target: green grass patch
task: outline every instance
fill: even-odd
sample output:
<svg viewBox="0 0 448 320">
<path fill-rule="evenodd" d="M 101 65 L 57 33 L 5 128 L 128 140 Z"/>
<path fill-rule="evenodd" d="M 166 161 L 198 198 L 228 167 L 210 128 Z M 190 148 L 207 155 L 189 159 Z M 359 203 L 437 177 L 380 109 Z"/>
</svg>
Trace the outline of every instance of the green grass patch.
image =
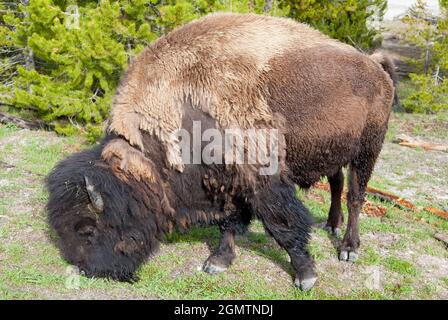
<svg viewBox="0 0 448 320">
<path fill-rule="evenodd" d="M 392 297 L 405 297 L 409 296 L 414 292 L 414 288 L 411 281 L 407 280 L 401 282 L 392 284 L 387 284 L 384 289 L 384 290 L 392 295 Z"/>
<path fill-rule="evenodd" d="M 416 276 L 420 273 L 419 272 L 414 266 L 411 262 L 392 256 L 385 258 L 385 267 L 389 270 L 400 274 L 406 276 Z"/>
<path fill-rule="evenodd" d="M 381 232 L 388 233 L 403 234 L 407 233 L 407 229 L 403 224 L 395 222 L 395 221 L 386 217 L 368 217 L 370 218 L 360 220 L 360 228 L 361 232 Z"/>
<path fill-rule="evenodd" d="M 442 277 L 442 281 L 447 287 L 448 285 L 448 276 L 443 278 Z"/>
<path fill-rule="evenodd" d="M 6 268 L 2 272 L 2 276 L 3 280 L 17 286 L 33 285 L 37 285 L 48 288 L 60 287 L 61 285 L 65 283 L 65 276 L 59 275 L 49 272 L 45 272 L 38 269 L 34 266 L 23 266 L 19 268 Z"/>
<path fill-rule="evenodd" d="M 370 246 L 366 246 L 368 247 L 363 247 L 362 253 L 359 260 L 356 262 L 363 265 L 380 265 L 382 261 L 382 255 L 378 254 L 376 249 Z"/>
<path fill-rule="evenodd" d="M 10 123 L 7 124 L 0 124 L 0 139 L 13 135 L 14 133 L 18 131 L 17 125 Z"/>
</svg>

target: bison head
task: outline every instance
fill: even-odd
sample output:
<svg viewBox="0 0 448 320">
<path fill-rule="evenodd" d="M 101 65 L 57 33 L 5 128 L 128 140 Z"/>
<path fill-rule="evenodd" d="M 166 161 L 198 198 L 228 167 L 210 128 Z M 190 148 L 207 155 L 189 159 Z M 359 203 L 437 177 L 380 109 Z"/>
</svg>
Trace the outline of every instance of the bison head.
<svg viewBox="0 0 448 320">
<path fill-rule="evenodd" d="M 101 145 L 92 149 L 75 154 L 60 162 L 47 178 L 46 182 L 49 193 L 49 200 L 47 205 L 49 225 L 55 230 L 58 237 L 58 245 L 63 256 L 71 263 L 77 266 L 88 276 L 109 277 L 113 279 L 124 281 L 134 281 L 134 272 L 158 246 L 157 233 L 158 231 L 147 195 L 143 197 L 146 201 L 142 201 L 141 188 L 132 187 L 132 181 L 126 183 L 116 177 L 110 167 L 101 160 Z"/>
</svg>

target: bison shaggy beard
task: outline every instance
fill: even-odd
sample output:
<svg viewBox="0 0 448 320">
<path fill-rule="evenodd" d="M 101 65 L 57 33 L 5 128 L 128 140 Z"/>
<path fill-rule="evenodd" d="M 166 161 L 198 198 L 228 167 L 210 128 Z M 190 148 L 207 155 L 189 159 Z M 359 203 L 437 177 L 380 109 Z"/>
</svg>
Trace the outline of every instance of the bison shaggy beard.
<svg viewBox="0 0 448 320">
<path fill-rule="evenodd" d="M 135 281 L 134 271 L 152 254 L 157 250 L 159 241 L 164 231 L 158 228 L 147 202 L 138 197 L 140 192 L 128 184 L 122 182 L 112 173 L 111 169 L 100 160 L 100 156 L 103 145 L 75 154 L 60 162 L 48 177 L 46 183 L 50 196 L 47 206 L 49 223 L 59 236 L 58 245 L 63 256 L 71 263 L 79 267 L 82 272 L 88 276 L 108 277 L 120 281 Z M 107 200 L 102 203 L 104 207 L 102 211 L 96 209 L 85 184 L 90 183 L 90 188 Z"/>
</svg>

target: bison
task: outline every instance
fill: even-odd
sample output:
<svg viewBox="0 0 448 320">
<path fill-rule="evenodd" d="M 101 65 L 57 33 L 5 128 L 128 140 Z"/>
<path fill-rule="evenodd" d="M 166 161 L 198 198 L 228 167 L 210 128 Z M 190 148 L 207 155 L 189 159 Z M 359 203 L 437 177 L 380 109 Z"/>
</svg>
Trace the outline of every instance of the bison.
<svg viewBox="0 0 448 320">
<path fill-rule="evenodd" d="M 394 66 L 388 58 L 380 54 L 368 56 L 305 25 L 287 19 L 247 14 L 220 14 L 209 15 L 175 30 L 154 42 L 132 61 L 118 89 L 107 125 L 106 136 L 98 146 L 75 154 L 60 162 L 47 178 L 49 223 L 56 232 L 62 255 L 90 276 L 101 276 L 126 281 L 134 280 L 136 269 L 155 252 L 166 234 L 174 230 L 186 230 L 192 225 L 217 224 L 221 232 L 220 245 L 204 263 L 203 270 L 210 273 L 221 272 L 230 266 L 235 257 L 234 240 L 235 234 L 245 229 L 253 218 L 260 218 L 266 230 L 289 254 L 295 273 L 295 285 L 304 290 L 311 288 L 317 279 L 313 261 L 307 249 L 311 224 L 310 214 L 295 195 L 295 184 L 307 188 L 324 176 L 329 177 L 332 200 L 327 226 L 331 232 L 338 233 L 342 223 L 341 198 L 343 179 L 342 168 L 349 165 L 348 227 L 340 249 L 340 260 L 356 260 L 359 245 L 358 216 L 363 202 L 365 189 L 382 145 L 394 96 Z M 224 135 L 227 129 L 236 128 L 243 130 L 276 130 L 278 169 L 271 175 L 260 175 L 260 163 L 228 163 L 225 152 L 215 154 L 216 163 L 191 163 L 185 161 L 185 155 L 194 157 L 194 151 L 184 152 L 184 138 L 175 133 L 181 130 L 193 135 L 195 121 L 200 123 L 200 134 L 213 130 Z M 248 150 L 249 139 L 244 138 L 244 153 Z M 202 140 L 199 151 L 203 152 L 207 147 Z"/>
</svg>

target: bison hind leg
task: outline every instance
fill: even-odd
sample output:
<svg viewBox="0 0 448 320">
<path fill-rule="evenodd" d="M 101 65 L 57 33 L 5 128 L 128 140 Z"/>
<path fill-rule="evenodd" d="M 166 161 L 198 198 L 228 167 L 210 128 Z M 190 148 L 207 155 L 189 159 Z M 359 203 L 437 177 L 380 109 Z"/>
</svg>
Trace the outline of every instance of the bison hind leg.
<svg viewBox="0 0 448 320">
<path fill-rule="evenodd" d="M 343 221 L 343 215 L 342 211 L 341 198 L 343 190 L 344 184 L 344 177 L 343 172 L 341 167 L 337 173 L 332 176 L 329 176 L 328 179 L 330 185 L 331 195 L 331 204 L 330 208 L 327 222 L 325 228 L 329 233 L 337 237 L 341 235 L 341 228 Z"/>
<path fill-rule="evenodd" d="M 250 212 L 244 210 L 244 212 L 240 210 L 219 222 L 219 226 L 221 234 L 220 242 L 218 247 L 205 262 L 203 266 L 203 271 L 212 274 L 223 272 L 231 265 L 236 256 L 235 251 L 235 235 L 245 233 L 250 222 L 251 217 Z"/>
<path fill-rule="evenodd" d="M 364 202 L 366 187 L 373 171 L 376 160 L 381 150 L 381 148 L 387 128 L 385 126 L 380 128 L 368 127 L 361 141 L 361 148 L 359 153 L 355 159 L 351 161 L 349 168 L 349 188 L 347 196 L 348 217 L 347 228 L 346 232 L 340 247 L 339 260 L 346 261 L 354 262 L 358 257 L 358 250 L 360 245 L 359 228 L 359 215 Z"/>
<path fill-rule="evenodd" d="M 276 240 L 279 245 L 287 251 L 291 259 L 291 263 L 295 271 L 295 285 L 302 290 L 308 290 L 312 288 L 317 279 L 317 275 L 314 269 L 314 263 L 308 251 L 307 247 L 309 240 L 312 222 L 308 211 L 299 200 L 296 196 L 294 184 L 280 181 L 275 183 L 265 190 L 259 193 L 257 197 L 253 201 L 253 209 L 255 214 L 262 222 L 267 232 Z"/>
</svg>

